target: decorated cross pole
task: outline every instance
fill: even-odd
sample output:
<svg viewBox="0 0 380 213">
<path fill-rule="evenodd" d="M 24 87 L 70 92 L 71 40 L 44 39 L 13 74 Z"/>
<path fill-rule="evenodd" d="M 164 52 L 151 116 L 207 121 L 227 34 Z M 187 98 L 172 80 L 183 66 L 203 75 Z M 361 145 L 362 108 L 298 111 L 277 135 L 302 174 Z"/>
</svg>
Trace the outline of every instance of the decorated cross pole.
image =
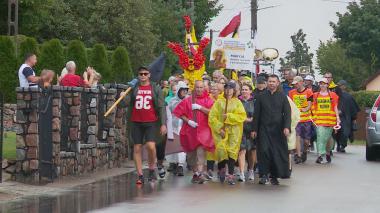
<svg viewBox="0 0 380 213">
<path fill-rule="evenodd" d="M 206 48 L 210 41 L 209 39 L 204 36 L 198 44 L 195 34 L 195 30 L 193 25 L 189 16 L 184 16 L 185 28 L 186 33 L 185 38 L 185 42 L 184 49 L 182 44 L 175 42 L 169 42 L 168 46 L 178 58 L 180 67 L 184 70 L 184 78 L 189 81 L 189 86 L 190 90 L 194 90 L 194 84 L 196 80 L 202 80 L 202 76 L 205 71 L 205 64 L 206 58 L 203 52 L 205 48 Z"/>
</svg>

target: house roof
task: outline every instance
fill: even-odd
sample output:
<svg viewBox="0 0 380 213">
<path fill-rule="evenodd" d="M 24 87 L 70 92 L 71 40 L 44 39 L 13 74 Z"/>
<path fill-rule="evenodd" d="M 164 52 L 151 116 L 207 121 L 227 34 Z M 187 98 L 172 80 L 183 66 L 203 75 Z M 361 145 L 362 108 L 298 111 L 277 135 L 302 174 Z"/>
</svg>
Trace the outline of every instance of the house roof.
<svg viewBox="0 0 380 213">
<path fill-rule="evenodd" d="M 362 85 L 363 85 L 364 88 L 372 81 L 377 78 L 380 74 L 380 70 L 376 72 L 366 80 L 364 81 Z"/>
</svg>

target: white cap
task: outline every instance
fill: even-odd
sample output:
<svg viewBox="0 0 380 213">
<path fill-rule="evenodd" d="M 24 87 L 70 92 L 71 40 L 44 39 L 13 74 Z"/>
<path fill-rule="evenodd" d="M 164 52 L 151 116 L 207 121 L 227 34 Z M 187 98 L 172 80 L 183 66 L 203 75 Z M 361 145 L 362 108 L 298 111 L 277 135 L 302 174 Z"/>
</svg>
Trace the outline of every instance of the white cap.
<svg viewBox="0 0 380 213">
<path fill-rule="evenodd" d="M 314 81 L 314 79 L 311 75 L 308 75 L 303 79 L 306 80 Z"/>
</svg>

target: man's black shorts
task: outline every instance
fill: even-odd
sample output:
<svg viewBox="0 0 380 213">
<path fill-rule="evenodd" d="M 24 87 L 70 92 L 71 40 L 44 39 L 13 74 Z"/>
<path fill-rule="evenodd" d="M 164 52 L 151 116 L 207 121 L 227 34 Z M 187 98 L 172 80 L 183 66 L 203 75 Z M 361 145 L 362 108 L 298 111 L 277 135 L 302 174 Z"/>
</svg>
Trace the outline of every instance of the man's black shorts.
<svg viewBox="0 0 380 213">
<path fill-rule="evenodd" d="M 156 142 L 158 133 L 158 127 L 157 122 L 133 122 L 131 130 L 131 134 L 132 138 L 134 144 L 143 144 L 149 141 Z"/>
</svg>

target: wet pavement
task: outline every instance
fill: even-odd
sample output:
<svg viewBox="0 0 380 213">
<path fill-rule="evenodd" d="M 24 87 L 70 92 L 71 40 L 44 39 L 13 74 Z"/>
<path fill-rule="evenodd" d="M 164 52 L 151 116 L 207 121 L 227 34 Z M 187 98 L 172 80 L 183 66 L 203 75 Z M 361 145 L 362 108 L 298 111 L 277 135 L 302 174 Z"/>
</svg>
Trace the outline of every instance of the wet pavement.
<svg viewBox="0 0 380 213">
<path fill-rule="evenodd" d="M 201 185 L 190 183 L 191 176 L 190 172 L 184 177 L 175 177 L 171 174 L 167 175 L 166 179 L 157 181 L 153 183 L 147 183 L 142 187 L 135 186 L 135 177 L 133 173 L 74 188 L 65 192 L 43 196 L 31 196 L 5 204 L 0 205 L 1 212 L 82 212 L 171 212 L 249 212 L 349 212 L 380 212 L 380 162 L 366 162 L 364 158 L 365 154 L 365 147 L 348 147 L 346 154 L 335 154 L 331 165 L 318 165 L 314 163 L 316 155 L 312 153 L 305 165 L 296 165 L 293 169 L 292 179 L 280 180 L 281 186 L 261 185 L 252 182 L 240 183 L 234 186 L 212 182 Z"/>
</svg>

